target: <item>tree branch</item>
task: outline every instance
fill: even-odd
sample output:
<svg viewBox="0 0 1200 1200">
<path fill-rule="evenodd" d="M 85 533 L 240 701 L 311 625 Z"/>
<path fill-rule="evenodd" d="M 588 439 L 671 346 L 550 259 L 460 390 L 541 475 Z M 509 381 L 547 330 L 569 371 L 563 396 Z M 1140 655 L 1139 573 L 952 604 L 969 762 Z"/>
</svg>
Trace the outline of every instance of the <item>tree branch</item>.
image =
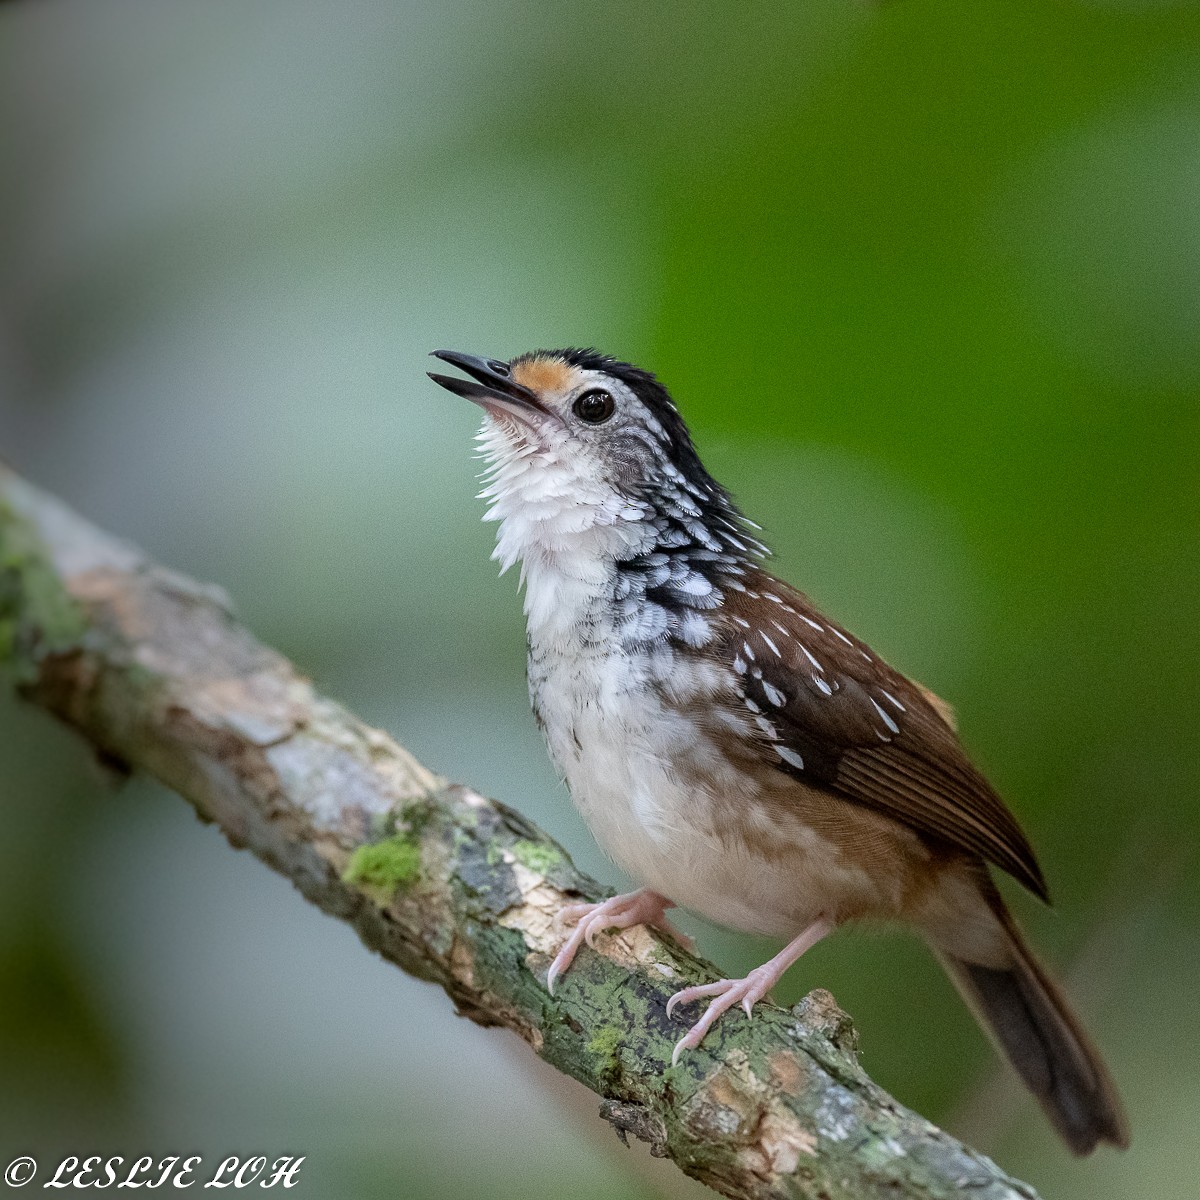
<svg viewBox="0 0 1200 1200">
<path fill-rule="evenodd" d="M 318 694 L 290 663 L 237 624 L 222 593 L 152 563 L 140 552 L 90 525 L 0 465 L 0 660 L 21 695 L 72 725 L 104 757 L 150 773 L 186 798 L 202 817 L 293 882 L 306 899 L 353 926 L 367 946 L 410 973 L 439 984 L 472 1021 L 511 1028 L 546 1060 L 605 1098 L 601 1112 L 623 1137 L 630 1133 L 728 1197 L 975 1198 L 979 1200 L 1036 1200 L 1032 1191 L 883 1093 L 857 1066 L 853 1026 L 826 991 L 814 991 L 789 1012 L 763 1005 L 751 1020 L 727 1018 L 674 1069 L 669 1058 L 681 1028 L 665 1016 L 665 1000 L 679 987 L 720 977 L 711 965 L 641 927 L 600 939 L 595 953 L 585 949 L 550 998 L 544 976 L 560 937 L 553 920 L 563 903 L 600 896 L 598 884 L 579 873 L 561 848 L 515 811 L 432 774 L 387 736 Z"/>
</svg>

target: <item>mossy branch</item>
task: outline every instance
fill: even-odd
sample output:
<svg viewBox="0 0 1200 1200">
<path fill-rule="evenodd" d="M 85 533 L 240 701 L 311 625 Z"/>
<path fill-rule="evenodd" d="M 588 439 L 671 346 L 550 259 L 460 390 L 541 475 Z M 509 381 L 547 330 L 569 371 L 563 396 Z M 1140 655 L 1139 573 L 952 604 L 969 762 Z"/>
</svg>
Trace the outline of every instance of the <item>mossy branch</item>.
<svg viewBox="0 0 1200 1200">
<path fill-rule="evenodd" d="M 856 1061 L 853 1027 L 826 992 L 815 991 L 789 1012 L 762 1005 L 750 1022 L 738 1016 L 721 1021 L 702 1047 L 671 1068 L 671 1050 L 682 1029 L 665 1015 L 666 1000 L 677 988 L 720 977 L 711 965 L 641 927 L 600 939 L 597 953 L 585 949 L 551 998 L 545 987 L 545 972 L 561 936 L 553 918 L 563 903 L 600 896 L 597 884 L 577 871 L 563 850 L 515 811 L 430 773 L 389 737 L 318 694 L 290 663 L 238 625 L 221 593 L 154 564 L 137 550 L 98 530 L 6 468 L 0 467 L 0 660 L 17 691 L 73 727 L 105 757 L 151 773 L 190 802 L 201 817 L 290 879 L 308 900 L 355 927 L 366 945 L 411 974 L 438 983 L 472 1021 L 511 1028 L 542 1057 L 604 1098 L 602 1113 L 624 1138 L 630 1132 L 727 1197 L 1032 1199 L 1034 1192 L 901 1105 L 868 1080 Z"/>
</svg>

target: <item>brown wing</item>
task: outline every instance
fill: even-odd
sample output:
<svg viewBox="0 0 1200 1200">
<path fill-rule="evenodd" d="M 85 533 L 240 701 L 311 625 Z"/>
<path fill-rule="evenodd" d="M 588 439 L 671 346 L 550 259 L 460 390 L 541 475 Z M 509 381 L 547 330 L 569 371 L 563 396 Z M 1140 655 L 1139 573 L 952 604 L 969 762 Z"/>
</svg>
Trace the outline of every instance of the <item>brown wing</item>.
<svg viewBox="0 0 1200 1200">
<path fill-rule="evenodd" d="M 1048 901 L 1046 885 L 1032 849 L 1012 814 L 968 759 L 942 709 L 932 703 L 926 691 L 881 661 L 864 645 L 819 613 L 802 594 L 762 572 L 746 579 L 747 592 L 731 591 L 727 597 L 728 633 L 725 652 L 744 685 L 746 701 L 782 771 L 891 816 L 925 834 L 978 855 L 1004 869 L 1041 898 Z"/>
</svg>

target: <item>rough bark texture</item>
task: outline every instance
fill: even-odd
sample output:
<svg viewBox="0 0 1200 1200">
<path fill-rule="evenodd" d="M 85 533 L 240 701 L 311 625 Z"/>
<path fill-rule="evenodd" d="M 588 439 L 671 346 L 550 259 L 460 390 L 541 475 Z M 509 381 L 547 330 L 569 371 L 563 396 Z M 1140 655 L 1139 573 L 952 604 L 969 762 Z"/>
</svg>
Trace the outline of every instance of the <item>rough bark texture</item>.
<svg viewBox="0 0 1200 1200">
<path fill-rule="evenodd" d="M 553 921 L 561 904 L 602 894 L 557 844 L 513 810 L 430 773 L 391 738 L 324 698 L 282 657 L 238 625 L 223 594 L 156 565 L 0 466 L 0 663 L 21 694 L 74 727 L 106 758 L 148 772 L 185 797 L 202 817 L 292 881 L 308 900 L 355 927 L 365 944 L 408 972 L 439 984 L 472 1021 L 512 1028 L 542 1057 L 604 1098 L 601 1112 L 623 1138 L 630 1132 L 727 1197 L 1032 1199 L 1032 1190 L 901 1105 L 872 1083 L 858 1067 L 852 1023 L 825 991 L 814 991 L 790 1012 L 762 1005 L 750 1022 L 736 1012 L 721 1020 L 702 1048 L 670 1067 L 671 1050 L 683 1027 L 665 1017 L 665 1001 L 679 987 L 720 977 L 714 967 L 642 927 L 598 940 L 598 952 L 584 949 L 551 998 L 543 981 L 561 935 Z"/>
</svg>

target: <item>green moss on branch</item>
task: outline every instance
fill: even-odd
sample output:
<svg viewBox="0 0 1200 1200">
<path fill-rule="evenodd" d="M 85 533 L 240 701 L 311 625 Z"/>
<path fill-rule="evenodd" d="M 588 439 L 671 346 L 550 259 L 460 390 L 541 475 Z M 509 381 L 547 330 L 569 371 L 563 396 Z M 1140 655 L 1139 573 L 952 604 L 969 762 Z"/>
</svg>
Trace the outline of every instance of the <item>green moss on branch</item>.
<svg viewBox="0 0 1200 1200">
<path fill-rule="evenodd" d="M 48 654 L 61 653 L 73 648 L 83 636 L 87 626 L 82 610 L 71 598 L 35 529 L 11 505 L 0 500 L 0 664 L 6 667 L 20 684 L 33 682 L 37 677 L 41 660 Z"/>
<path fill-rule="evenodd" d="M 378 842 L 361 845 L 354 851 L 343 875 L 344 882 L 371 888 L 382 894 L 385 902 L 399 889 L 408 887 L 419 878 L 421 867 L 421 847 L 407 834 L 400 833 Z"/>
</svg>

